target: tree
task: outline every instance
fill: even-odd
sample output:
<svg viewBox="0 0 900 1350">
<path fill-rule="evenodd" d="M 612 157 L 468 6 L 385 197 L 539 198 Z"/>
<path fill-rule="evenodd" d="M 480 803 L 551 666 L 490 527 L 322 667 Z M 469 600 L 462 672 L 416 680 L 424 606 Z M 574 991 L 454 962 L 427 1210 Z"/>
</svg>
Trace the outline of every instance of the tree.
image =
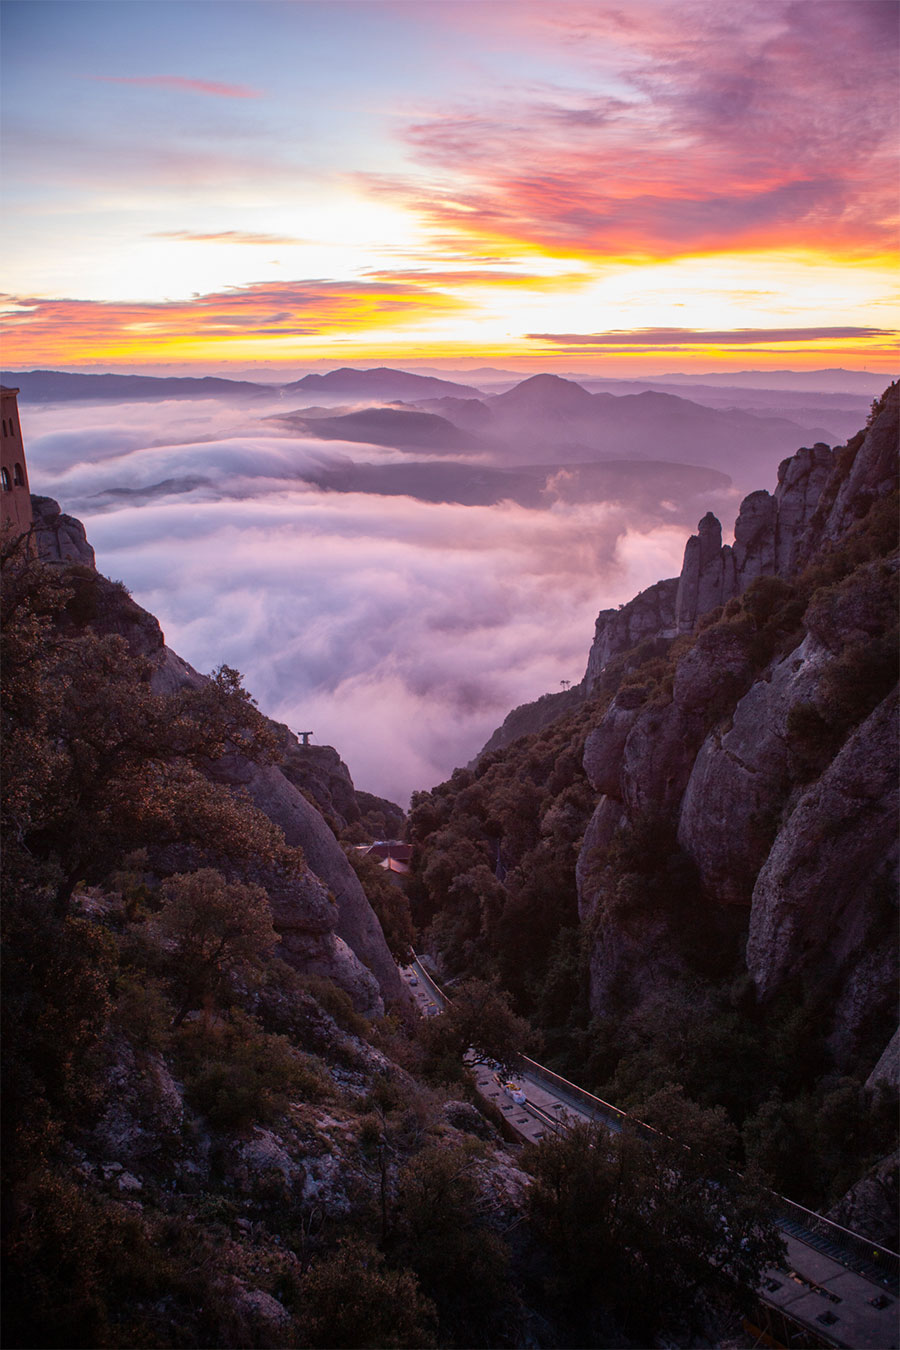
<svg viewBox="0 0 900 1350">
<path fill-rule="evenodd" d="M 365 1239 L 344 1239 L 334 1253 L 316 1262 L 302 1282 L 303 1308 L 301 1315 L 302 1344 L 332 1350 L 357 1347 L 411 1348 L 434 1346 L 435 1305 L 420 1291 L 416 1276 L 408 1269 L 391 1269 L 382 1254 Z"/>
<path fill-rule="evenodd" d="M 470 1049 L 478 1062 L 495 1061 L 507 1069 L 512 1067 L 518 1055 L 531 1045 L 533 1033 L 528 1023 L 512 1012 L 507 996 L 494 984 L 472 978 L 455 988 L 452 1004 L 440 1015 L 423 1023 L 420 1033 L 430 1054 L 438 1059 L 452 1054 L 461 1058 Z"/>
<path fill-rule="evenodd" d="M 714 1298 L 738 1305 L 757 1288 L 762 1270 L 780 1258 L 783 1248 L 771 1219 L 771 1198 L 755 1173 L 737 1174 L 730 1166 L 737 1135 L 721 1109 L 704 1110 L 685 1098 L 680 1088 L 669 1086 L 645 1103 L 644 1116 L 659 1131 L 652 1135 L 627 1126 L 617 1135 L 598 1124 L 573 1124 L 568 1130 L 529 1147 L 524 1161 L 535 1177 L 526 1202 L 535 1236 L 545 1239 L 553 1257 L 554 1292 L 589 1324 L 597 1302 L 612 1309 L 629 1334 L 651 1334 L 662 1326 L 700 1325 Z"/>
<path fill-rule="evenodd" d="M 259 856 L 289 868 L 300 866 L 299 851 L 288 849 L 280 832 L 246 801 L 207 780 L 210 765 L 230 751 L 262 760 L 272 755 L 273 740 L 266 723 L 240 684 L 238 673 L 224 666 L 199 688 L 185 688 L 170 696 L 153 693 L 150 683 L 152 664 L 115 632 L 98 633 L 87 621 L 101 613 L 108 628 L 117 622 L 141 629 L 131 612 L 148 619 L 118 587 L 87 568 L 51 569 L 30 556 L 8 551 L 2 554 L 4 691 L 2 730 L 4 765 L 3 821 L 8 840 L 31 856 L 52 861 L 59 869 L 56 903 L 62 914 L 78 881 L 100 882 L 123 854 L 147 842 L 193 842 L 231 857 Z M 82 598 L 72 610 L 76 591 Z"/>
<path fill-rule="evenodd" d="M 180 991 L 180 1003 L 172 1027 L 180 1026 L 189 1010 L 201 1006 L 204 998 L 217 993 L 230 975 L 245 967 L 259 964 L 260 957 L 270 952 L 277 941 L 267 895 L 261 887 L 239 883 L 228 883 L 219 872 L 209 868 L 174 876 L 167 883 L 168 898 L 159 914 L 159 927 L 173 942 L 172 961 L 176 984 Z"/>
<path fill-rule="evenodd" d="M 397 1179 L 397 1201 L 391 1252 L 416 1272 L 426 1293 L 435 1301 L 441 1317 L 441 1342 L 462 1345 L 495 1345 L 502 1326 L 504 1305 L 509 1301 L 508 1252 L 502 1240 L 487 1227 L 482 1216 L 483 1205 L 473 1156 L 466 1148 L 434 1143 L 423 1148 L 402 1167 Z"/>
</svg>

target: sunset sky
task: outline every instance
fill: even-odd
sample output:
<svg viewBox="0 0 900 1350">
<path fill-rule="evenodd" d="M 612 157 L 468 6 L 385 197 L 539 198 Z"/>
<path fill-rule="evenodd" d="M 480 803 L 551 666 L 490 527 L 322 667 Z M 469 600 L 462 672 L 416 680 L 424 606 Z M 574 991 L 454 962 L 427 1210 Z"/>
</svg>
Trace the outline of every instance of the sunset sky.
<svg viewBox="0 0 900 1350">
<path fill-rule="evenodd" d="M 898 6 L 891 0 L 701 0 L 400 2 L 220 0 L 8 0 L 3 4 L 4 366 L 206 371 L 324 368 L 340 364 L 444 364 L 625 373 L 842 366 L 890 371 L 896 363 Z"/>
</svg>

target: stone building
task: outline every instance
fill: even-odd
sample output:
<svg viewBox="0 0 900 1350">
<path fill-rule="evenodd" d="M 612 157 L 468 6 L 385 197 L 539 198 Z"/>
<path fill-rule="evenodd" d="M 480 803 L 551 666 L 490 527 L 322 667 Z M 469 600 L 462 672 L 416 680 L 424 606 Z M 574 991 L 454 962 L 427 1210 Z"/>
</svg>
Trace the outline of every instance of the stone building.
<svg viewBox="0 0 900 1350">
<path fill-rule="evenodd" d="M 11 527 L 15 533 L 26 533 L 32 527 L 32 509 L 25 456 L 17 403 L 18 388 L 0 387 L 0 427 L 2 431 L 0 438 L 0 524 Z"/>
</svg>

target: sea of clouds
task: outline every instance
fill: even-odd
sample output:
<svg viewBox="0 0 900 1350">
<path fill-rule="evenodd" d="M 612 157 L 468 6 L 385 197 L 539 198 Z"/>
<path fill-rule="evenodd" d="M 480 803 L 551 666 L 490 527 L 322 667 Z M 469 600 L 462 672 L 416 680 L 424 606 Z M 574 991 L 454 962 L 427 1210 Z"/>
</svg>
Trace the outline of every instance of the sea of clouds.
<svg viewBox="0 0 900 1350">
<path fill-rule="evenodd" d="M 138 601 L 158 617 L 170 647 L 204 673 L 224 662 L 238 669 L 264 713 L 339 749 L 359 787 L 407 805 L 411 791 L 431 787 L 473 756 L 512 707 L 582 678 L 598 610 L 624 602 L 649 584 L 679 572 L 686 536 L 696 528 L 696 504 L 681 513 L 672 502 L 642 513 L 613 503 L 551 503 L 536 511 L 506 501 L 489 507 L 427 503 L 410 497 L 327 493 L 303 481 L 303 472 L 346 459 L 378 464 L 410 457 L 383 447 L 328 443 L 299 437 L 264 416 L 221 404 L 176 402 L 23 407 L 22 411 L 32 491 L 53 497 L 84 522 L 101 571 L 126 583 Z"/>
</svg>

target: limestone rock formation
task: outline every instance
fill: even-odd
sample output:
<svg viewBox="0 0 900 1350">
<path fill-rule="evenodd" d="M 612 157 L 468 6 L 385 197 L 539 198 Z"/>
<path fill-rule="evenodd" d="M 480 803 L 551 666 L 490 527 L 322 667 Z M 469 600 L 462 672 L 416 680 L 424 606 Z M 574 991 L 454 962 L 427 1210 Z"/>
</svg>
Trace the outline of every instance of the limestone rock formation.
<svg viewBox="0 0 900 1350">
<path fill-rule="evenodd" d="M 216 762 L 209 772 L 214 779 L 245 790 L 254 804 L 282 830 L 288 843 L 302 848 L 309 867 L 334 896 L 337 909 L 336 933 L 374 973 L 387 1001 L 404 1001 L 406 993 L 376 917 L 346 856 L 322 816 L 274 765 L 258 765 L 238 754 Z"/>
<path fill-rule="evenodd" d="M 622 788 L 620 776 L 626 741 L 647 700 L 647 690 L 641 686 L 626 686 L 620 689 L 608 707 L 599 724 L 589 733 L 585 743 L 583 766 L 593 788 L 597 791 L 621 800 Z"/>
<path fill-rule="evenodd" d="M 350 993 L 358 1010 L 370 1016 L 382 1013 L 386 1002 L 408 1007 L 410 999 L 364 891 L 335 836 L 317 809 L 277 766 L 257 764 L 236 752 L 208 766 L 209 777 L 247 795 L 284 833 L 288 843 L 301 847 L 310 870 L 304 880 L 286 887 L 274 876 L 254 877 L 269 893 L 275 925 L 282 937 L 282 954 L 300 968 L 329 975 Z M 57 503 L 43 497 L 34 499 L 39 556 L 48 561 L 79 562 L 91 572 L 73 576 L 73 585 L 86 593 L 83 598 L 97 632 L 122 636 L 134 653 L 152 662 L 150 685 L 156 694 L 171 695 L 183 688 L 200 688 L 208 680 L 165 645 L 164 635 L 156 618 L 137 604 L 120 584 L 108 580 L 94 570 L 94 556 L 80 523 L 60 513 Z M 351 794 L 352 782 L 336 751 L 329 747 L 316 747 Z"/>
<path fill-rule="evenodd" d="M 690 631 L 699 617 L 731 597 L 735 592 L 735 574 L 732 550 L 722 546 L 721 524 L 710 511 L 698 524 L 698 535 L 690 537 L 686 544 L 682 568 L 677 587 L 675 610 L 675 626 L 678 632 Z"/>
<path fill-rule="evenodd" d="M 898 405 L 900 401 L 900 382 L 894 382 L 883 397 L 881 410 L 867 431 L 847 476 L 841 484 L 822 527 L 823 538 L 836 541 L 874 501 L 890 493 L 896 487 Z M 819 521 L 811 521 L 812 532 L 807 546 L 817 543 L 815 527 Z"/>
<path fill-rule="evenodd" d="M 94 550 L 87 541 L 84 526 L 77 519 L 62 513 L 58 502 L 48 497 L 32 495 L 31 500 L 32 505 L 34 538 L 39 558 L 48 562 L 80 563 L 91 567 L 95 565 Z"/>
<path fill-rule="evenodd" d="M 897 692 L 884 700 L 848 740 L 823 776 L 802 795 L 761 869 L 753 891 L 746 963 L 762 998 L 770 998 L 790 979 L 815 969 L 817 980 L 835 980 L 834 1034 L 843 1049 L 851 1049 L 868 1011 L 875 1005 L 888 1006 L 897 986 L 897 964 L 895 948 L 898 796 L 896 766 Z"/>
<path fill-rule="evenodd" d="M 360 819 L 360 812 L 349 770 L 334 747 L 323 745 L 301 744 L 297 735 L 281 724 L 274 724 L 279 737 L 280 768 L 289 781 L 313 798 L 320 811 L 332 817 L 341 828 Z"/>
<path fill-rule="evenodd" d="M 777 575 L 786 576 L 795 570 L 801 558 L 804 540 L 809 526 L 813 519 L 825 485 L 834 467 L 836 453 L 823 443 L 818 443 L 811 448 L 802 448 L 792 457 L 783 461 L 778 470 L 778 483 L 774 495 L 776 506 L 777 531 L 775 542 L 774 568 Z"/>
<path fill-rule="evenodd" d="M 721 903 L 749 905 L 756 877 L 768 854 L 791 784 L 786 724 L 792 707 L 813 701 L 824 655 L 821 645 L 810 636 L 794 651 L 774 666 L 769 679 L 757 680 L 737 703 L 729 728 L 716 727 L 707 737 L 696 757 L 680 809 L 677 841 L 697 865 L 704 890 Z"/>
<path fill-rule="evenodd" d="M 592 690 L 604 669 L 613 656 L 628 650 L 647 638 L 672 637 L 676 632 L 676 601 L 679 579 L 675 578 L 658 582 L 618 609 L 601 610 L 596 621 L 594 638 L 584 679 L 587 692 Z"/>
<path fill-rule="evenodd" d="M 601 797 L 584 836 L 576 871 L 580 920 L 591 927 L 591 1008 L 598 1013 L 629 980 L 635 999 L 651 999 L 675 959 L 679 919 L 618 899 L 603 858 L 618 829 L 677 828 L 678 865 L 697 869 L 694 893 L 707 921 L 732 934 L 748 923 L 746 966 L 763 1003 L 807 986 L 825 996 L 823 1029 L 835 1065 L 844 1072 L 870 1073 L 896 1025 L 897 765 L 897 694 L 883 697 L 897 673 L 891 663 L 891 625 L 896 621 L 897 559 L 880 517 L 872 515 L 871 560 L 856 562 L 846 534 L 897 482 L 899 385 L 885 394 L 868 429 L 839 451 L 817 443 L 780 464 L 776 492 L 753 492 L 742 503 L 733 546 L 722 545 L 719 522 L 708 514 L 686 548 L 681 577 L 650 589 L 620 610 L 601 613 L 588 665 L 588 689 L 612 660 L 610 682 L 648 659 L 648 639 L 666 640 L 673 659 L 666 679 L 652 661 L 647 686 L 622 684 L 584 743 L 584 772 Z M 794 584 L 810 560 L 838 584 L 813 581 L 812 601 L 764 643 L 755 610 L 709 614 L 739 596 L 759 577 L 778 576 Z M 880 1080 L 896 1074 L 896 1056 L 884 1051 Z M 692 634 L 686 648 L 670 643 L 678 632 Z M 627 649 L 643 643 L 641 659 Z"/>
<path fill-rule="evenodd" d="M 484 756 L 498 750 L 505 748 L 522 736 L 533 734 L 574 709 L 584 701 L 585 691 L 583 682 L 577 686 L 554 693 L 545 694 L 533 702 L 521 705 L 510 712 L 467 767 L 472 770 Z"/>
<path fill-rule="evenodd" d="M 897 1234 L 896 1216 L 900 1202 L 900 1156 L 895 1153 L 878 1162 L 860 1181 L 856 1183 L 827 1215 L 829 1219 L 853 1231 L 864 1234 L 875 1242 L 894 1250 L 896 1246 Z"/>
</svg>

